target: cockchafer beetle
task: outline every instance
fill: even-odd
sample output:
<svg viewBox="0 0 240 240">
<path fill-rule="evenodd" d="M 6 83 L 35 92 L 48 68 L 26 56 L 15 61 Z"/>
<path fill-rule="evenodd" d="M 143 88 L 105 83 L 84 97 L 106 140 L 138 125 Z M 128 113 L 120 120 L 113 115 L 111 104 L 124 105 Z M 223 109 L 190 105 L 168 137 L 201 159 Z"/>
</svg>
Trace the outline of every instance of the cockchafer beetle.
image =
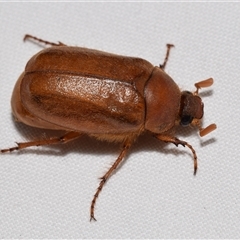
<svg viewBox="0 0 240 240">
<path fill-rule="evenodd" d="M 51 47 L 44 49 L 32 57 L 28 62 L 24 71 L 19 78 L 14 88 L 11 103 L 13 114 L 17 121 L 21 122 L 34 127 L 46 129 L 65 130 L 66 134 L 60 137 L 21 143 L 17 143 L 16 147 L 1 150 L 2 153 L 23 149 L 28 147 L 64 143 L 73 140 L 84 134 L 103 140 L 121 142 L 123 146 L 118 158 L 102 178 L 91 203 L 90 212 L 90 220 L 95 219 L 94 212 L 95 203 L 105 183 L 124 158 L 128 150 L 138 136 L 146 131 L 151 132 L 158 140 L 188 147 L 192 152 L 194 160 L 194 175 L 197 170 L 197 156 L 195 150 L 190 144 L 175 137 L 173 132 L 178 125 L 186 126 L 190 125 L 197 126 L 201 137 L 216 129 L 216 125 L 212 124 L 205 128 L 201 128 L 201 120 L 203 116 L 203 104 L 198 92 L 200 88 L 209 87 L 214 83 L 212 78 L 195 83 L 196 90 L 192 93 L 188 91 L 181 92 L 176 83 L 164 71 L 172 44 L 167 44 L 167 51 L 163 64 L 158 67 L 153 65 L 147 61 L 139 58 L 122 56 L 85 48 L 68 46 L 60 42 L 55 44 L 26 34 L 24 40 L 28 39 L 50 45 Z"/>
</svg>

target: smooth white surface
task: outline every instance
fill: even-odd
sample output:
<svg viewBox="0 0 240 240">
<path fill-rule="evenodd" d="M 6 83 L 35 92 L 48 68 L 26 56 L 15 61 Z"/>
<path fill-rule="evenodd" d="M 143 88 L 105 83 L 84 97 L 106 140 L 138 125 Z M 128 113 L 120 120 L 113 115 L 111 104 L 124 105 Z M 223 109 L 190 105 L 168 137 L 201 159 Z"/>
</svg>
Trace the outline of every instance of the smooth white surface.
<svg viewBox="0 0 240 240">
<path fill-rule="evenodd" d="M 54 134 L 15 124 L 11 116 L 10 102 L 11 94 L 15 82 L 31 56 L 40 50 L 39 46 L 22 41 L 24 34 L 28 33 L 50 41 L 61 41 L 67 44 L 94 48 L 119 54 L 142 57 L 157 65 L 163 61 L 166 43 L 174 43 L 176 48 L 172 50 L 169 63 L 166 70 L 182 89 L 194 90 L 194 82 L 213 76 L 215 83 L 209 90 L 202 90 L 205 107 L 205 126 L 214 122 L 219 126 L 216 131 L 201 139 L 195 131 L 186 132 L 181 138 L 192 144 L 197 152 L 199 160 L 199 170 L 196 177 L 193 177 L 192 155 L 189 149 L 159 142 L 149 136 L 141 137 L 132 148 L 126 161 L 105 186 L 96 204 L 96 213 L 97 222 L 89 222 L 89 211 L 90 203 L 100 178 L 119 154 L 119 145 L 106 143 L 85 137 L 64 146 L 33 148 L 16 153 L 0 155 L 0 238 L 191 238 L 240 238 L 240 161 L 239 157 L 240 77 L 239 65 L 240 61 L 239 33 L 240 25 L 240 5 L 236 3 L 6 3 L 0 3 L 0 41 L 1 45 L 0 64 L 0 115 L 1 129 L 0 148 L 15 146 L 13 142 L 46 137 Z"/>
</svg>

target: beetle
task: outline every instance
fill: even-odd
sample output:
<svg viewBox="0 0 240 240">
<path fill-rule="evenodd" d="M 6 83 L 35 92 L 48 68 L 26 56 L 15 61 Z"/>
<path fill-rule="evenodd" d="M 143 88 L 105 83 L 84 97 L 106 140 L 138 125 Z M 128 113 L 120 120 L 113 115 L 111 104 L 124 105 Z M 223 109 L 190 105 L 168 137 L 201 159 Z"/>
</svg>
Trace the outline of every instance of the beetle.
<svg viewBox="0 0 240 240">
<path fill-rule="evenodd" d="M 140 58 L 122 56 L 101 51 L 79 47 L 67 46 L 61 42 L 57 43 L 49 42 L 27 34 L 24 38 L 51 46 L 36 54 L 30 59 L 15 85 L 12 96 L 11 103 L 12 111 L 16 121 L 38 128 L 58 130 L 65 130 L 66 134 L 60 137 L 53 137 L 48 139 L 17 143 L 16 147 L 0 150 L 3 153 L 34 146 L 64 143 L 75 139 L 85 134 L 98 139 L 112 142 L 117 141 L 122 143 L 122 148 L 118 158 L 102 178 L 92 200 L 90 208 L 90 220 L 96 220 L 94 213 L 96 200 L 104 185 L 114 171 L 123 160 L 131 146 L 138 136 L 146 132 L 151 132 L 158 140 L 188 147 L 192 151 L 194 162 L 194 176 L 197 170 L 197 156 L 193 147 L 187 142 L 174 137 L 176 126 L 180 125 L 184 127 L 189 125 L 197 126 L 201 137 L 216 129 L 216 124 L 212 124 L 205 128 L 201 128 L 201 120 L 203 116 L 203 104 L 198 92 L 200 88 L 209 87 L 214 83 L 212 78 L 195 83 L 196 91 L 192 92 L 186 91 L 181 91 L 177 85 L 165 70 L 172 44 L 167 44 L 167 51 L 163 64 L 158 67 Z"/>
</svg>

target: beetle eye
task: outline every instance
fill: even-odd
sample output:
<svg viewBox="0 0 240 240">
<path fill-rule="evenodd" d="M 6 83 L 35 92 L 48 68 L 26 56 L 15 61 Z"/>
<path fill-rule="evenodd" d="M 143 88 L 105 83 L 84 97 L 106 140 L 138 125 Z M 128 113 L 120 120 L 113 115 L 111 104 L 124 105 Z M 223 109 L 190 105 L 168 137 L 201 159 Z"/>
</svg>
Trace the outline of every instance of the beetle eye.
<svg viewBox="0 0 240 240">
<path fill-rule="evenodd" d="M 193 118 L 193 117 L 189 115 L 184 115 L 186 116 L 182 116 L 181 119 L 180 123 L 182 126 L 186 126 L 190 124 L 192 122 Z"/>
</svg>

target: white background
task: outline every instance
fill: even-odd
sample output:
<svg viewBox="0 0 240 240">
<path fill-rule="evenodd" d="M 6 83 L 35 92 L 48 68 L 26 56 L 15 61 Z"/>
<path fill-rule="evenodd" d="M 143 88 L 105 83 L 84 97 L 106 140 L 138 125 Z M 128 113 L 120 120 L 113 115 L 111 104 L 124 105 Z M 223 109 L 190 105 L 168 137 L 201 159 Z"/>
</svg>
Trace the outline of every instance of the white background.
<svg viewBox="0 0 240 240">
<path fill-rule="evenodd" d="M 65 145 L 40 148 L 32 148 L 16 153 L 0 155 L 0 238 L 7 238 L 134 238 L 240 238 L 240 161 L 239 157 L 240 97 L 240 34 L 240 5 L 236 3 L 0 3 L 0 10 L 0 111 L 1 133 L 0 148 L 13 147 L 15 141 L 23 141 L 55 136 L 54 132 L 40 131 L 14 122 L 11 115 L 10 100 L 13 87 L 29 58 L 42 48 L 30 42 L 22 43 L 23 35 L 28 33 L 50 41 L 61 41 L 67 44 L 93 48 L 124 55 L 141 57 L 157 65 L 163 61 L 166 43 L 174 43 L 176 47 L 172 50 L 166 71 L 182 89 L 194 90 L 194 83 L 212 76 L 216 82 L 211 88 L 201 91 L 205 105 L 204 126 L 216 122 L 218 129 L 201 139 L 196 131 L 184 131 L 180 137 L 193 145 L 197 152 L 199 160 L 199 170 L 196 177 L 193 176 L 192 156 L 189 149 L 160 142 L 150 136 L 140 137 L 131 150 L 125 162 L 111 178 L 102 191 L 96 205 L 96 213 L 97 222 L 89 222 L 89 214 L 90 202 L 101 177 L 119 154 L 120 145 L 102 142 L 86 137 Z"/>
</svg>

